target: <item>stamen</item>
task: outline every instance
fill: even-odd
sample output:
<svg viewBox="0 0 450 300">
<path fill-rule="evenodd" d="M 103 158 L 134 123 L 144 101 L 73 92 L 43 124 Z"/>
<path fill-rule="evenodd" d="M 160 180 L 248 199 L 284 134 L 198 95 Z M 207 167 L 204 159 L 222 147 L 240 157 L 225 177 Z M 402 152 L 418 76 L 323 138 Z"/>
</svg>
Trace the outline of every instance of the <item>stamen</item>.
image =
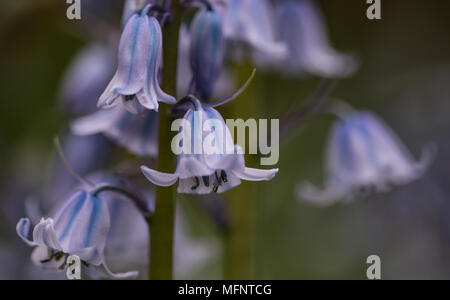
<svg viewBox="0 0 450 300">
<path fill-rule="evenodd" d="M 135 95 L 129 95 L 125 96 L 125 101 L 130 101 L 134 100 Z"/>
<path fill-rule="evenodd" d="M 58 261 L 63 257 L 64 257 L 65 254 L 63 252 L 59 252 L 54 255 L 56 261 Z"/>
<path fill-rule="evenodd" d="M 221 172 L 221 178 L 224 183 L 228 183 L 228 179 L 227 174 L 223 169 Z"/>
<path fill-rule="evenodd" d="M 210 186 L 210 181 L 208 176 L 203 176 L 202 178 L 205 186 L 208 187 Z"/>
<path fill-rule="evenodd" d="M 195 185 L 191 187 L 192 192 L 193 191 L 197 189 L 200 185 L 200 181 L 198 177 L 194 177 L 195 183 Z"/>
<path fill-rule="evenodd" d="M 44 260 L 40 260 L 40 263 L 45 264 L 43 263 L 47 263 L 51 261 L 52 261 L 55 255 L 53 250 L 51 249 L 49 249 L 49 258 L 48 258 Z"/>
<path fill-rule="evenodd" d="M 222 185 L 222 181 L 220 176 L 219 178 L 217 171 L 215 173 L 216 180 L 218 185 L 221 186 Z"/>
</svg>

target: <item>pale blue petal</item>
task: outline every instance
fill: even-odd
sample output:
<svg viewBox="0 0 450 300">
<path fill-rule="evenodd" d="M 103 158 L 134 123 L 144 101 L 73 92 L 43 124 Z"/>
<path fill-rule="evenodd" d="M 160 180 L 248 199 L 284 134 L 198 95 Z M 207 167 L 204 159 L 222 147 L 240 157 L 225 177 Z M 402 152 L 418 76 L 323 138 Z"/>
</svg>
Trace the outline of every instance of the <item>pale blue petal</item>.
<svg viewBox="0 0 450 300">
<path fill-rule="evenodd" d="M 117 121 L 120 116 L 120 111 L 123 110 L 119 107 L 115 107 L 110 109 L 101 110 L 91 115 L 77 119 L 71 125 L 71 129 L 72 133 L 76 135 L 83 136 L 92 135 L 105 132 L 113 126 Z"/>
<path fill-rule="evenodd" d="M 140 274 L 136 271 L 134 271 L 123 273 L 112 273 L 104 262 L 98 266 L 93 266 L 94 270 L 98 272 L 100 274 L 108 278 L 116 280 L 131 280 L 136 279 L 136 277 Z"/>
<path fill-rule="evenodd" d="M 55 230 L 54 223 L 53 219 L 42 219 L 39 224 L 36 225 L 33 231 L 33 241 L 38 245 L 65 252 L 62 245 L 60 244 Z"/>
<path fill-rule="evenodd" d="M 88 193 L 81 191 L 71 198 L 59 212 L 55 218 L 55 227 L 58 238 L 66 253 L 80 253 L 82 259 L 88 262 L 99 263 L 99 253 L 102 253 L 105 247 L 106 241 L 110 226 L 110 222 L 109 211 L 106 202 Z"/>
<path fill-rule="evenodd" d="M 152 17 L 148 21 L 147 29 L 149 34 L 148 60 L 146 66 L 147 69 L 143 91 L 137 92 L 137 98 L 141 105 L 150 110 L 158 111 L 159 106 L 158 102 L 162 102 L 170 104 L 176 103 L 176 99 L 162 91 L 159 84 L 159 74 L 162 61 L 162 33 L 158 20 Z"/>
<path fill-rule="evenodd" d="M 156 171 L 142 165 L 141 170 L 146 178 L 154 184 L 158 186 L 170 186 L 174 184 L 175 184 L 178 179 L 178 176 L 174 174 L 165 173 Z"/>
<path fill-rule="evenodd" d="M 264 170 L 260 169 L 249 168 L 245 168 L 243 172 L 241 171 L 234 172 L 236 176 L 237 176 L 241 179 L 249 181 L 268 181 L 273 179 L 277 173 L 278 173 L 279 169 Z"/>
<path fill-rule="evenodd" d="M 151 34 L 149 28 L 149 18 L 146 16 L 142 16 L 134 15 L 127 24 L 123 32 L 119 48 L 119 63 L 117 73 L 119 79 L 120 85 L 114 89 L 116 93 L 123 95 L 133 95 L 139 92 L 143 87 L 145 81 L 147 68 L 149 57 L 149 50 Z"/>
<path fill-rule="evenodd" d="M 28 238 L 29 233 L 31 224 L 29 219 L 25 218 L 21 218 L 23 219 L 20 219 L 16 227 L 16 231 L 20 238 L 31 247 L 36 246 L 37 246 L 37 244 L 30 240 Z"/>
</svg>

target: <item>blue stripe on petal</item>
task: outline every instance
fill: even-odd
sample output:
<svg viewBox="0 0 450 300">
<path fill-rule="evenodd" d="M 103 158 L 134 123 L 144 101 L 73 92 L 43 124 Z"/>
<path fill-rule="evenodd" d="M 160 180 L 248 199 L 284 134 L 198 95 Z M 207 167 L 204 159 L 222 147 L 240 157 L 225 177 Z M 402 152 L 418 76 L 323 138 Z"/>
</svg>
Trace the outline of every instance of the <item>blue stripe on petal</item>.
<svg viewBox="0 0 450 300">
<path fill-rule="evenodd" d="M 86 248 L 90 246 L 92 242 L 92 238 L 94 231 L 97 227 L 99 218 L 100 206 L 101 204 L 98 202 L 102 201 L 97 198 L 98 197 L 91 196 L 92 198 L 92 202 L 93 208 L 92 206 L 92 211 L 88 225 L 88 230 L 84 244 Z"/>
<path fill-rule="evenodd" d="M 73 208 L 70 214 L 69 220 L 68 221 L 64 228 L 64 229 L 59 237 L 59 241 L 63 241 L 67 236 L 75 220 L 75 219 L 80 212 L 86 200 L 87 196 L 85 193 L 84 196 L 82 198 L 78 199 L 76 204 Z"/>
</svg>

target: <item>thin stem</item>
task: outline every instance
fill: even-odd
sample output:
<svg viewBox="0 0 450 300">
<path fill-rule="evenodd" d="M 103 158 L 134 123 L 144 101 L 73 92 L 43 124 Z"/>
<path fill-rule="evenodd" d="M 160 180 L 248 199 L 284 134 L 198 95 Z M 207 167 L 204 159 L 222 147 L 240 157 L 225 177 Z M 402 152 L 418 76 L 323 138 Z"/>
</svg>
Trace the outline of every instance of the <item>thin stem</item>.
<svg viewBox="0 0 450 300">
<path fill-rule="evenodd" d="M 318 112 L 324 107 L 327 102 L 331 100 L 330 95 L 335 89 L 337 84 L 337 80 L 333 79 L 324 79 L 319 85 L 305 105 L 302 106 L 289 113 L 281 119 L 280 130 L 280 140 L 287 140 L 298 129 L 303 125 L 307 118 L 314 114 Z"/>
<path fill-rule="evenodd" d="M 70 174 L 82 184 L 90 187 L 94 187 L 96 185 L 80 175 L 75 171 L 73 169 L 70 165 L 66 159 L 61 146 L 60 141 L 58 137 L 54 137 L 54 145 L 58 155 L 61 161 L 65 168 L 69 173 Z"/>
<path fill-rule="evenodd" d="M 222 100 L 218 101 L 214 103 L 207 103 L 206 102 L 205 107 L 217 107 L 228 103 L 234 100 L 242 94 L 250 85 L 254 78 L 256 74 L 256 69 L 253 69 L 251 75 L 240 89 L 232 95 Z"/>
<path fill-rule="evenodd" d="M 150 261 L 149 278 L 153 280 L 169 280 L 173 278 L 173 245 L 175 214 L 176 210 L 175 205 L 175 200 L 173 188 L 161 187 L 157 187 L 156 191 L 155 208 L 155 212 L 152 218 L 149 222 L 151 240 L 150 247 Z M 166 23 L 164 29 L 163 42 L 164 56 L 163 69 L 163 82 L 162 87 L 164 91 L 172 95 L 177 95 L 176 84 L 177 72 L 178 50 L 179 31 L 181 26 L 182 4 L 180 0 L 173 0 L 171 8 L 171 21 Z M 159 154 L 157 164 L 158 170 L 169 172 L 173 171 L 174 164 L 174 160 L 171 149 L 171 136 L 169 112 L 169 106 L 162 103 L 160 107 L 159 116 Z"/>
<path fill-rule="evenodd" d="M 255 279 L 255 254 L 256 232 L 256 201 L 255 196 L 254 183 L 250 182 L 243 182 L 240 186 L 230 191 L 226 195 L 230 210 L 230 216 L 231 220 L 229 228 L 225 236 L 225 279 L 230 280 L 250 280 Z M 256 94 L 254 86 L 251 86 L 241 98 L 237 101 L 231 104 L 233 116 L 238 116 L 245 119 L 250 117 L 255 110 Z M 239 81 L 248 75 L 248 66 L 236 66 Z M 251 164 L 252 156 L 246 155 L 246 164 Z"/>
<path fill-rule="evenodd" d="M 94 195 L 98 195 L 102 193 L 103 192 L 111 192 L 119 194 L 125 196 L 126 200 L 131 200 L 133 203 L 142 214 L 145 218 L 151 218 L 152 212 L 149 208 L 145 200 L 141 197 L 131 191 L 128 190 L 122 187 L 114 186 L 115 185 L 110 185 L 104 184 L 106 185 L 101 185 L 95 188 L 93 192 Z"/>
</svg>

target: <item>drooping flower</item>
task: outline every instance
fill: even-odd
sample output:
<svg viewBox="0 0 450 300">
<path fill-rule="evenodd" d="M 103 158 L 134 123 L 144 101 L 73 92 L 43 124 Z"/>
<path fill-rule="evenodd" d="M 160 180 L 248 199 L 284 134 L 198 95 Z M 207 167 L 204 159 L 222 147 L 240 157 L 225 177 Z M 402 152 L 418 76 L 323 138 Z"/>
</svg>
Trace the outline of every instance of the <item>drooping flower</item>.
<svg viewBox="0 0 450 300">
<path fill-rule="evenodd" d="M 132 114 L 121 106 L 117 106 L 110 109 L 101 110 L 91 115 L 79 119 L 71 124 L 72 131 L 75 135 L 86 136 L 97 134 L 102 134 L 121 146 L 126 148 L 130 152 L 137 155 L 155 157 L 158 151 L 158 113 L 154 111 L 146 111 L 141 114 L 136 115 Z"/>
<path fill-rule="evenodd" d="M 238 44 L 248 45 L 258 54 L 263 54 L 272 60 L 276 61 L 282 59 L 288 53 L 285 44 L 276 40 L 276 36 L 275 21 L 272 13 L 273 9 L 271 2 L 267 0 L 230 0 L 226 2 L 224 16 L 224 33 L 225 37 L 233 48 Z"/>
<path fill-rule="evenodd" d="M 300 198 L 312 203 L 325 206 L 333 204 L 340 200 L 349 201 L 368 192 L 372 189 L 377 192 L 389 191 L 393 185 L 403 185 L 420 178 L 429 166 L 434 155 L 434 148 L 425 148 L 420 160 L 416 161 L 408 150 L 390 128 L 380 119 L 370 112 L 355 112 L 340 120 L 335 124 L 330 137 L 326 162 L 327 184 L 325 190 L 320 190 L 309 183 L 300 185 L 298 191 Z"/>
<path fill-rule="evenodd" d="M 208 106 L 203 107 L 199 100 L 192 98 L 194 108 L 189 109 L 180 123 L 180 133 L 172 141 L 173 150 L 178 156 L 177 168 L 174 174 L 164 173 L 156 171 L 144 166 L 141 169 L 146 178 L 157 186 L 171 186 L 179 180 L 178 193 L 197 194 L 222 193 L 240 184 L 242 180 L 256 181 L 271 180 L 276 174 L 279 169 L 265 170 L 246 168 L 242 149 L 233 143 L 231 134 L 219 112 Z"/>
<path fill-rule="evenodd" d="M 288 47 L 288 54 L 280 64 L 281 70 L 296 73 L 308 73 L 328 77 L 338 77 L 347 76 L 353 73 L 357 67 L 357 63 L 354 57 L 339 52 L 332 48 L 330 44 L 324 20 L 318 7 L 314 0 L 284 0 L 277 1 L 279 37 L 285 42 Z"/>
<path fill-rule="evenodd" d="M 207 100 L 211 98 L 217 80 L 222 68 L 224 55 L 224 42 L 222 30 L 222 23 L 220 15 L 213 9 L 203 9 L 198 12 L 191 25 L 191 31 L 190 59 L 195 87 L 196 91 L 203 100 Z"/>
<path fill-rule="evenodd" d="M 97 108 L 95 103 L 102 92 L 104 88 L 114 71 L 113 67 L 115 60 L 113 53 L 108 48 L 101 44 L 90 44 L 81 50 L 76 56 L 70 64 L 64 75 L 59 96 L 63 110 L 73 116 L 78 116 L 94 112 Z"/>
<path fill-rule="evenodd" d="M 91 276 L 100 276 L 115 279 L 133 279 L 139 274 L 135 271 L 118 274 L 112 273 L 106 263 L 106 258 L 111 259 L 109 252 L 113 252 L 117 243 L 114 238 L 115 227 L 124 225 L 116 223 L 121 220 L 114 211 L 119 201 L 124 202 L 120 207 L 130 207 L 138 213 L 132 215 L 128 209 L 127 214 L 142 218 L 151 214 L 151 203 L 133 186 L 125 180 L 115 176 L 101 173 L 97 173 L 88 178 L 89 186 L 85 184 L 75 190 L 70 198 L 63 202 L 57 201 L 57 210 L 50 214 L 52 218 L 43 218 L 35 224 L 31 240 L 28 239 L 31 223 L 29 219 L 25 218 L 21 219 L 17 225 L 17 233 L 29 246 L 36 247 L 32 254 L 33 263 L 45 269 L 54 270 L 63 270 L 66 266 L 66 260 L 69 255 L 77 255 L 89 269 Z M 122 248 L 133 247 L 123 242 Z M 31 215 L 34 221 L 37 211 Z M 128 228 L 121 228 L 122 232 Z"/>
<path fill-rule="evenodd" d="M 120 274 L 113 274 L 106 265 L 104 257 L 104 251 L 111 222 L 107 204 L 104 200 L 91 193 L 82 190 L 75 193 L 60 209 L 56 214 L 54 218 L 42 218 L 40 222 L 34 227 L 32 240 L 27 239 L 30 229 L 30 219 L 21 219 L 17 225 L 17 233 L 30 247 L 38 247 L 36 252 L 32 256 L 35 264 L 44 266 L 51 269 L 64 268 L 66 261 L 67 255 L 76 255 L 84 262 L 106 276 L 117 279 L 136 278 L 137 272 L 131 272 Z M 43 257 L 46 253 L 47 257 Z"/>
<path fill-rule="evenodd" d="M 189 30 L 186 25 L 183 24 L 180 29 L 179 41 L 177 83 L 177 96 L 181 98 L 186 95 L 191 94 L 195 92 L 193 84 L 193 75 L 190 56 L 191 42 L 191 36 Z M 218 98 L 225 98 L 231 93 L 235 87 L 235 79 L 232 73 L 226 66 L 222 65 L 223 68 L 214 84 L 213 94 L 211 98 L 217 97 Z"/>
<path fill-rule="evenodd" d="M 102 108 L 109 108 L 118 104 L 118 100 L 121 100 L 132 113 L 136 113 L 136 105 L 140 104 L 146 109 L 158 111 L 159 106 L 158 102 L 162 102 L 173 104 L 176 102 L 175 98 L 163 92 L 160 87 L 158 76 L 162 60 L 162 34 L 160 25 L 156 18 L 146 16 L 151 6 L 147 6 L 140 15 L 134 14 L 127 23 L 123 31 L 119 47 L 118 66 L 117 71 L 109 85 L 99 99 L 98 106 Z"/>
</svg>

